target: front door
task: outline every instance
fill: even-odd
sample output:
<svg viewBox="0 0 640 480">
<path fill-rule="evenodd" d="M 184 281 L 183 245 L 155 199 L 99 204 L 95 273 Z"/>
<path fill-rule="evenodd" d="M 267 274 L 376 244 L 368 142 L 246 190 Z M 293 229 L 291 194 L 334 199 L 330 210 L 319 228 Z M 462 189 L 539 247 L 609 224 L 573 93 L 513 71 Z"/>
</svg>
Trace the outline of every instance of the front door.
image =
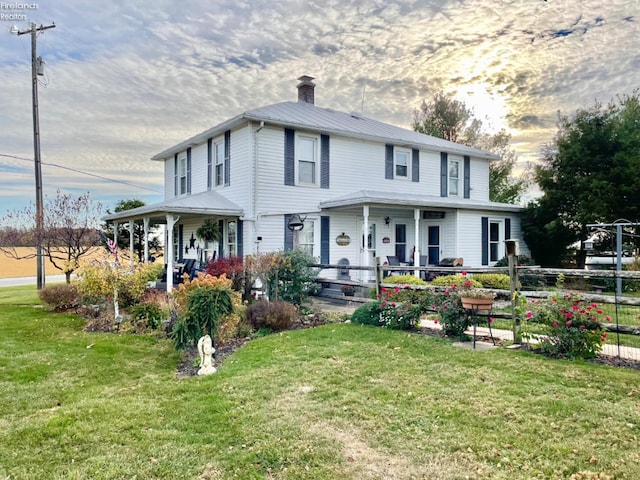
<svg viewBox="0 0 640 480">
<path fill-rule="evenodd" d="M 440 261 L 439 254 L 440 256 L 440 226 L 436 225 L 429 225 L 427 232 L 427 238 L 428 246 L 427 244 L 428 262 L 429 265 L 437 265 Z"/>
</svg>

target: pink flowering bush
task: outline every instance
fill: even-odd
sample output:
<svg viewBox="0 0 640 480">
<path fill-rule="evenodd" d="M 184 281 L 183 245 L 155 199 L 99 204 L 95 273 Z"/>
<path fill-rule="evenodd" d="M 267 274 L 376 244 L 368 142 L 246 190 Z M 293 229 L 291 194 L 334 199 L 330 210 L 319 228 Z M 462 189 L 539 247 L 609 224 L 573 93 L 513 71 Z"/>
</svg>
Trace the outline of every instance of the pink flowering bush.
<svg viewBox="0 0 640 480">
<path fill-rule="evenodd" d="M 419 322 L 420 316 L 420 306 L 405 302 L 398 303 L 393 300 L 393 293 L 397 293 L 393 290 L 384 289 L 380 301 L 380 325 L 392 329 L 398 329 L 407 330 L 415 328 Z"/>
<path fill-rule="evenodd" d="M 357 309 L 353 314 L 351 318 L 351 323 L 356 323 L 386 327 L 387 328 L 409 330 L 415 328 L 419 322 L 421 310 L 419 305 L 412 304 L 411 302 L 397 300 L 402 292 L 409 292 L 409 290 L 395 288 L 393 289 L 382 289 L 382 292 L 377 301 L 371 302 Z"/>
<path fill-rule="evenodd" d="M 437 313 L 437 320 L 440 324 L 443 332 L 446 336 L 458 338 L 464 338 L 465 332 L 470 326 L 470 318 L 464 311 L 457 287 L 454 284 L 450 289 L 446 289 L 444 292 L 436 294 L 433 299 L 433 307 Z"/>
<path fill-rule="evenodd" d="M 586 359 L 595 357 L 602 347 L 606 340 L 607 334 L 602 327 L 602 323 L 611 320 L 596 303 L 588 303 L 581 300 L 579 296 L 574 296 L 567 294 L 562 297 L 554 296 L 547 300 L 532 304 L 532 309 L 524 314 L 529 321 L 545 324 L 545 335 L 540 338 L 540 348 L 542 352 L 555 357 L 580 358 Z"/>
</svg>

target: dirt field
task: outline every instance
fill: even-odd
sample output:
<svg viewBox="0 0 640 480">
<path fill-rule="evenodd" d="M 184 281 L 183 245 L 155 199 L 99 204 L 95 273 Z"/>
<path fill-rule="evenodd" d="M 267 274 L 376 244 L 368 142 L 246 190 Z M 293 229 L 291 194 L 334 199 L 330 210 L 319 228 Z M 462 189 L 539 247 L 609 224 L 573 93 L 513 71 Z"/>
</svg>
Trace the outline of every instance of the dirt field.
<svg viewBox="0 0 640 480">
<path fill-rule="evenodd" d="M 36 276 L 36 258 L 18 260 L 8 257 L 0 252 L 0 278 L 28 277 L 32 276 Z M 45 271 L 46 275 L 59 275 L 64 273 L 55 268 L 47 259 L 45 263 Z M 105 250 L 97 247 L 91 253 L 91 255 L 86 257 L 87 259 L 92 258 L 103 258 Z M 19 247 L 16 250 L 21 257 L 31 253 L 35 255 L 35 248 Z"/>
</svg>

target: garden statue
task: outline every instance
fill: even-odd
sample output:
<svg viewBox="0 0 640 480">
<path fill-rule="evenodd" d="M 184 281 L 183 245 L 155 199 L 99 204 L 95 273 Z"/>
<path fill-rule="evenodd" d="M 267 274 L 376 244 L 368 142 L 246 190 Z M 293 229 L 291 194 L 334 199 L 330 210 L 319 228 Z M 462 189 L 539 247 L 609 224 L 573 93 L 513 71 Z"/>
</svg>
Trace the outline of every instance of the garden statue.
<svg viewBox="0 0 640 480">
<path fill-rule="evenodd" d="M 199 339 L 197 346 L 200 357 L 200 368 L 197 373 L 199 375 L 208 375 L 216 373 L 216 369 L 213 365 L 212 357 L 215 350 L 213 347 L 211 338 L 208 334 Z"/>
</svg>

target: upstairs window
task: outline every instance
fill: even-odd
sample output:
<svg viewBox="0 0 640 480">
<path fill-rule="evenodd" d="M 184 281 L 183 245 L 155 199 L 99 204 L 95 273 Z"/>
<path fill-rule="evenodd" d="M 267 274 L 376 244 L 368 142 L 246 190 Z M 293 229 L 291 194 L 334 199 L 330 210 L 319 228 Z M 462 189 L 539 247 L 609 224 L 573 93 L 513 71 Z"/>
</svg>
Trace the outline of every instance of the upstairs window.
<svg viewBox="0 0 640 480">
<path fill-rule="evenodd" d="M 224 142 L 215 142 L 214 145 L 215 169 L 215 186 L 223 185 L 224 181 Z"/>
<path fill-rule="evenodd" d="M 409 178 L 409 163 L 410 153 L 409 151 L 396 148 L 394 152 L 394 163 L 395 167 L 394 169 L 396 178 L 402 178 L 406 179 Z"/>
<path fill-rule="evenodd" d="M 451 159 L 449 160 L 448 175 L 448 180 L 449 196 L 459 196 L 460 172 L 460 161 Z"/>
<path fill-rule="evenodd" d="M 297 161 L 298 171 L 298 183 L 303 184 L 315 184 L 317 175 L 317 140 L 315 137 L 303 136 L 299 136 L 297 142 L 296 154 L 298 162 Z"/>
<path fill-rule="evenodd" d="M 178 181 L 179 189 L 178 191 L 179 195 L 184 195 L 188 193 L 187 186 L 187 157 L 181 157 L 178 161 Z"/>
</svg>

